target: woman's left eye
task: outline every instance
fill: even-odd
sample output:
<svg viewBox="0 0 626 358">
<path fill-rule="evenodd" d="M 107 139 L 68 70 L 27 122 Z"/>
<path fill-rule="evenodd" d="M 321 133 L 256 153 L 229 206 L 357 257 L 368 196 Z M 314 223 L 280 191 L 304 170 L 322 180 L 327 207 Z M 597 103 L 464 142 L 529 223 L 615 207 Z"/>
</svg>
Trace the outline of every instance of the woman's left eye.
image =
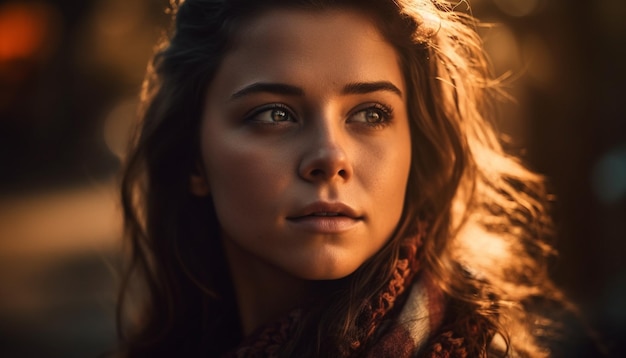
<svg viewBox="0 0 626 358">
<path fill-rule="evenodd" d="M 392 118 L 392 111 L 389 107 L 378 104 L 371 106 L 355 112 L 351 115 L 349 120 L 352 122 L 360 122 L 374 127 L 381 126 L 387 124 Z"/>
</svg>

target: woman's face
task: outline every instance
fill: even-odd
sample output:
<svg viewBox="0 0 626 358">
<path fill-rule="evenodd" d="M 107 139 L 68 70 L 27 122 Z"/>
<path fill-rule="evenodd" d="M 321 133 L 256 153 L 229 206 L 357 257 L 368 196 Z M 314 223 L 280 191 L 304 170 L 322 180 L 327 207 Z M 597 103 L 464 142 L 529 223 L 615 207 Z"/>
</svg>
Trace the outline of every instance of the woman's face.
<svg viewBox="0 0 626 358">
<path fill-rule="evenodd" d="M 349 275 L 380 249 L 392 235 L 402 213 L 411 159 L 411 143 L 406 107 L 406 90 L 398 56 L 393 48 L 381 35 L 371 20 L 357 12 L 342 10 L 312 11 L 274 10 L 251 20 L 237 36 L 234 47 L 226 56 L 208 90 L 201 127 L 201 148 L 207 187 L 192 185 L 192 191 L 201 194 L 207 188 L 213 200 L 227 251 L 237 251 L 237 256 L 279 269 L 300 279 L 336 279 Z"/>
</svg>

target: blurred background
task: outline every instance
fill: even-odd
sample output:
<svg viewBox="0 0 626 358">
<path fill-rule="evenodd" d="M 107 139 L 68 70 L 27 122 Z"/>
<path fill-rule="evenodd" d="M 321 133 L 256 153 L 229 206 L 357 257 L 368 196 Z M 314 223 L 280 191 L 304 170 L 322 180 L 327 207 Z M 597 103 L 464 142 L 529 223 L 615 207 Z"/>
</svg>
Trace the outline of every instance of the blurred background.
<svg viewBox="0 0 626 358">
<path fill-rule="evenodd" d="M 136 114 L 137 99 L 146 64 L 168 21 L 167 0 L 0 0 L 0 357 L 94 357 L 114 346 L 116 338 L 114 316 L 117 276 L 114 269 L 120 248 L 121 226 L 115 186 L 120 154 Z M 557 247 L 560 253 L 552 268 L 554 278 L 574 300 L 615 356 L 626 356 L 626 348 L 620 345 L 626 335 L 626 92 L 626 1 L 618 0 L 532 0 L 473 0 L 471 12 L 481 20 L 498 24 L 481 32 L 497 73 L 513 72 L 506 88 L 518 101 L 501 106 L 499 126 L 511 139 L 510 151 L 522 156 L 531 168 L 548 176 L 551 190 L 556 196 L 555 210 L 558 232 Z M 583 345 L 572 356 L 590 356 Z"/>
</svg>

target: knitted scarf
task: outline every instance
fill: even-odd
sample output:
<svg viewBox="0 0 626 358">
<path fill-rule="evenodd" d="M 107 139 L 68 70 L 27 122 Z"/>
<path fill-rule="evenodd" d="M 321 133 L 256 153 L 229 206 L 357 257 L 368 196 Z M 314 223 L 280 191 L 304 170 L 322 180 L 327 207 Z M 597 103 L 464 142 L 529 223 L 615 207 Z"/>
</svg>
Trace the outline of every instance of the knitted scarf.
<svg viewBox="0 0 626 358">
<path fill-rule="evenodd" d="M 454 309 L 444 309 L 446 302 L 441 292 L 426 275 L 420 275 L 417 254 L 424 233 L 421 229 L 419 234 L 401 247 L 400 255 L 389 283 L 365 305 L 359 316 L 364 328 L 360 337 L 351 340 L 348 349 L 341 353 L 341 357 L 401 357 L 452 358 L 481 357 L 486 356 L 487 347 L 493 335 L 493 327 L 483 318 L 476 314 L 460 314 Z M 243 342 L 239 347 L 227 354 L 223 358 L 264 357 L 278 357 L 281 347 L 289 342 L 302 318 L 303 309 L 296 309 L 281 319 L 262 328 Z"/>
</svg>

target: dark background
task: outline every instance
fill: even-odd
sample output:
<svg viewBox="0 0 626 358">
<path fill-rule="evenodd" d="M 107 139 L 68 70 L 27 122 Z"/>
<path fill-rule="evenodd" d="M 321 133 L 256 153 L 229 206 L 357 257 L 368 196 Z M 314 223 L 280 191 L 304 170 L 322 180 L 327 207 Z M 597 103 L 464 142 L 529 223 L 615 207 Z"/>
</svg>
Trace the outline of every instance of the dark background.
<svg viewBox="0 0 626 358">
<path fill-rule="evenodd" d="M 27 0 L 21 1 L 0 1 L 0 357 L 91 357 L 114 345 L 115 264 L 121 230 L 115 190 L 115 177 L 128 128 L 134 117 L 143 72 L 162 27 L 167 23 L 166 0 Z M 473 15 L 498 25 L 481 31 L 498 75 L 513 70 L 506 87 L 519 102 L 501 106 L 500 127 L 513 138 L 512 151 L 521 155 L 531 168 L 546 175 L 555 196 L 559 256 L 552 268 L 553 276 L 580 309 L 614 356 L 626 356 L 626 349 L 619 346 L 626 336 L 626 97 L 626 3 L 622 0 L 472 0 Z M 590 355 L 583 347 L 574 353 L 583 358 Z"/>
</svg>

